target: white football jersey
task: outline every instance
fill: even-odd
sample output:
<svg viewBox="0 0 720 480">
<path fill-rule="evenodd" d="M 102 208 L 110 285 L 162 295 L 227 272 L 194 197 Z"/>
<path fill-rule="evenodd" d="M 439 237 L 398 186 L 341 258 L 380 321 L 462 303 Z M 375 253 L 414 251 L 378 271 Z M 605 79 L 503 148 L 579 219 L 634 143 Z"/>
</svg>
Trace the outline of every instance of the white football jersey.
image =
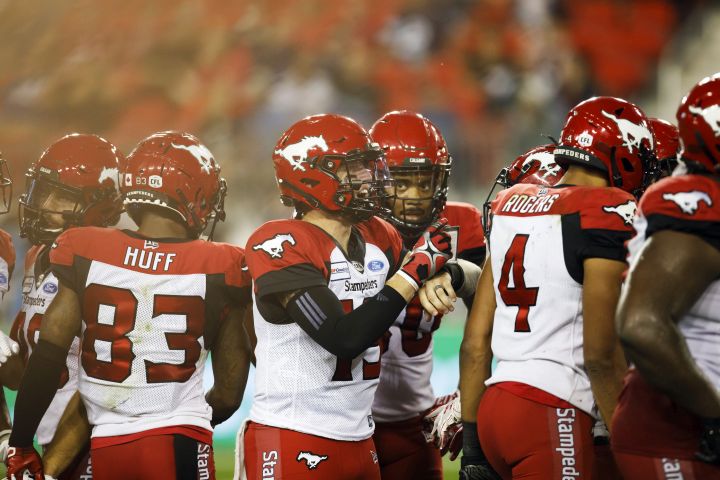
<svg viewBox="0 0 720 480">
<path fill-rule="evenodd" d="M 406 420 L 422 414 L 434 404 L 435 395 L 430 381 L 433 367 L 433 332 L 439 328 L 442 316 L 432 317 L 422 307 L 417 295 L 400 314 L 386 336 L 387 350 L 383 353 L 380 381 L 375 397 L 372 410 L 375 420 L 379 422 L 393 422 Z M 448 202 L 440 217 L 446 218 L 450 227 L 454 253 L 457 257 L 482 265 L 485 254 L 485 245 L 480 212 L 470 204 L 454 202 Z"/>
<path fill-rule="evenodd" d="M 35 268 L 38 257 L 45 247 L 41 246 L 34 246 L 27 253 L 22 290 L 22 304 L 12 328 L 10 336 L 19 343 L 21 356 L 26 363 L 38 341 L 44 314 L 57 293 L 58 287 L 57 278 L 49 270 L 36 274 Z M 77 389 L 78 384 L 79 340 L 77 336 L 73 341 L 68 353 L 65 369 L 62 375 L 59 387 L 48 409 L 42 419 L 37 430 L 37 440 L 40 445 L 48 445 L 53 438 L 60 419 L 63 414 L 68 403 Z"/>
<path fill-rule="evenodd" d="M 9 288 L 10 277 L 15 263 L 15 252 L 12 241 L 12 237 L 8 233 L 1 229 L 0 230 L 0 299 L 2 298 L 3 294 L 7 292 Z"/>
<path fill-rule="evenodd" d="M 93 427 L 93 438 L 123 435 L 164 427 L 189 425 L 211 430 L 211 409 L 205 399 L 202 380 L 209 347 L 215 340 L 218 329 L 230 304 L 240 302 L 243 290 L 249 295 L 248 280 L 241 271 L 243 260 L 242 248 L 199 240 L 161 241 L 146 240 L 134 233 L 111 229 L 77 228 L 69 230 L 59 237 L 51 253 L 52 268 L 63 284 L 81 293 L 83 319 L 79 389 Z"/>
<path fill-rule="evenodd" d="M 371 409 L 380 371 L 380 345 L 373 346 L 354 359 L 340 359 L 323 348 L 282 312 L 275 312 L 275 317 L 263 308 L 258 309 L 257 298 L 255 304 L 256 361 L 255 396 L 250 414 L 251 421 L 338 440 L 355 441 L 369 438 L 375 429 Z M 308 222 L 293 220 L 269 222 L 254 232 L 247 244 L 247 263 L 254 281 L 256 298 L 278 293 L 289 292 L 305 287 L 326 285 L 337 297 L 348 313 L 382 290 L 389 275 L 396 267 L 401 247 L 399 236 L 390 226 L 378 219 L 372 219 L 355 227 L 362 239 L 364 251 L 362 263 L 349 259 L 328 234 Z"/>
<path fill-rule="evenodd" d="M 592 415 L 594 402 L 589 379 L 584 369 L 583 348 L 583 305 L 582 301 L 583 261 L 587 258 L 605 258 L 622 261 L 626 258 L 623 244 L 630 236 L 632 215 L 635 205 L 630 195 L 618 189 L 571 186 L 552 188 L 526 184 L 520 184 L 499 193 L 492 205 L 493 217 L 489 245 L 497 306 L 493 325 L 492 350 L 497 362 L 497 367 L 488 381 L 488 385 L 504 382 L 520 382 L 547 392 Z"/>
<path fill-rule="evenodd" d="M 634 223 L 636 235 L 629 244 L 629 259 L 631 264 L 636 262 L 646 240 L 653 234 L 662 230 L 673 230 L 694 234 L 720 249 L 718 234 L 720 222 L 720 183 L 715 179 L 698 175 L 682 175 L 666 178 L 650 187 L 643 196 L 640 204 L 639 213 Z M 678 322 L 678 326 L 687 343 L 688 349 L 700 369 L 715 386 L 720 391 L 720 279 L 711 283 L 685 316 Z"/>
</svg>

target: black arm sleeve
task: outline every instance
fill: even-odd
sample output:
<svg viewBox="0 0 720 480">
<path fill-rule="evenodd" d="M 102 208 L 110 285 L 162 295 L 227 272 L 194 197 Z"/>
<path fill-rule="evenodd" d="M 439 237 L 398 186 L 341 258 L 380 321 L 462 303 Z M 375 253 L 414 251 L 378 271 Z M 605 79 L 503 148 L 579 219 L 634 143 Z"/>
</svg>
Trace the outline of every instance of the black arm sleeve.
<svg viewBox="0 0 720 480">
<path fill-rule="evenodd" d="M 328 287 L 312 287 L 301 290 L 291 298 L 286 307 L 287 314 L 312 338 L 320 345 L 331 353 L 341 358 L 352 359 L 374 344 L 390 327 L 407 303 L 399 293 L 386 285 L 381 291 L 352 312 L 345 314 L 341 304 L 336 295 Z"/>
<path fill-rule="evenodd" d="M 31 447 L 33 443 L 33 438 L 41 420 L 53 399 L 60 383 L 61 375 L 66 362 L 67 350 L 44 340 L 40 339 L 30 358 L 17 395 L 14 414 L 14 424 L 9 442 L 9 446 L 20 447 Z"/>
</svg>

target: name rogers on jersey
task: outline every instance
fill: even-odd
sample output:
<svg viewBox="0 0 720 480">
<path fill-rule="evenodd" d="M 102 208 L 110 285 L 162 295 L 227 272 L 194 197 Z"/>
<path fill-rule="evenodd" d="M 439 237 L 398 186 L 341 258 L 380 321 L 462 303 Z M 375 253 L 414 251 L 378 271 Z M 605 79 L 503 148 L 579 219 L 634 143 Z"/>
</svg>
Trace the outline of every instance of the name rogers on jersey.
<svg viewBox="0 0 720 480">
<path fill-rule="evenodd" d="M 360 282 L 351 282 L 347 280 L 344 283 L 345 291 L 356 291 L 363 292 L 366 290 L 374 289 L 378 287 L 378 281 L 375 279 L 371 280 L 368 280 Z"/>
<path fill-rule="evenodd" d="M 540 190 L 537 196 L 533 195 L 519 194 L 512 195 L 503 206 L 501 212 L 523 213 L 531 213 L 548 212 L 551 208 L 555 201 L 559 198 L 559 194 L 545 195 L 546 190 Z"/>
</svg>

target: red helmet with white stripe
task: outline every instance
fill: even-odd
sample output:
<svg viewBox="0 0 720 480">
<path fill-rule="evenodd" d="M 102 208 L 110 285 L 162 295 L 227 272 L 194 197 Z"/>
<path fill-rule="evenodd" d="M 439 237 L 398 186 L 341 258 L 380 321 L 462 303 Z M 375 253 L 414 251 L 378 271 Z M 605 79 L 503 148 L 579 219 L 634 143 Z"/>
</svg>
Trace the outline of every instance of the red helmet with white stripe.
<svg viewBox="0 0 720 480">
<path fill-rule="evenodd" d="M 125 158 L 113 144 L 96 135 L 74 133 L 63 137 L 51 145 L 31 167 L 26 174 L 27 181 L 25 193 L 19 199 L 20 207 L 19 216 L 21 237 L 27 237 L 34 244 L 51 243 L 63 231 L 72 226 L 108 226 L 116 224 L 122 211 L 122 205 L 118 188 L 118 169 Z M 58 198 L 63 198 L 63 205 L 71 206 L 60 211 L 49 206 Z M 62 217 L 62 223 L 56 223 L 49 221 L 54 217 Z"/>
<path fill-rule="evenodd" d="M 651 180 L 650 174 L 653 166 L 654 140 L 647 116 L 637 106 L 623 99 L 612 97 L 593 97 L 578 104 L 569 113 L 558 144 L 554 151 L 557 162 L 564 166 L 575 164 L 601 171 L 607 175 L 610 186 L 621 188 L 638 196 Z"/>
<path fill-rule="evenodd" d="M 701 169 L 711 173 L 720 174 L 720 72 L 710 77 L 706 77 L 693 87 L 690 91 L 682 100 L 676 115 L 678 123 L 681 146 L 680 157 L 691 170 Z"/>
<path fill-rule="evenodd" d="M 679 132 L 677 127 L 669 122 L 662 119 L 650 117 L 649 120 L 655 142 L 655 155 L 657 159 L 658 173 L 658 178 L 668 177 L 677 165 L 678 161 L 677 159 L 679 148 Z"/>
<path fill-rule="evenodd" d="M 213 220 L 213 228 L 216 221 L 224 219 L 224 198 L 226 190 L 225 181 L 220 176 L 220 168 L 209 149 L 191 134 L 171 131 L 166 131 L 153 134 L 141 141 L 129 155 L 121 176 L 122 182 L 121 190 L 128 214 L 138 223 L 144 207 L 159 208 L 175 215 L 186 227 L 191 235 L 197 237 L 204 231 L 209 221 Z"/>
<path fill-rule="evenodd" d="M 308 209 L 320 209 L 328 212 L 340 214 L 354 221 L 360 221 L 385 212 L 383 201 L 387 197 L 386 189 L 390 184 L 389 174 L 383 153 L 360 124 L 345 116 L 330 114 L 319 114 L 302 119 L 285 131 L 276 144 L 272 157 L 282 201 L 285 205 L 296 207 L 299 214 Z"/>
</svg>

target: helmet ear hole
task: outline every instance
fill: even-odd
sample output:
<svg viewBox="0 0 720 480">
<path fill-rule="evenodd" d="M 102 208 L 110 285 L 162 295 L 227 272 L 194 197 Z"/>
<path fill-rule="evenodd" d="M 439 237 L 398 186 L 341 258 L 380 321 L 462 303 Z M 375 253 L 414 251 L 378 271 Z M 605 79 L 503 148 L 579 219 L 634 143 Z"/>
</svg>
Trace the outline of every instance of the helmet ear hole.
<svg viewBox="0 0 720 480">
<path fill-rule="evenodd" d="M 623 167 L 626 171 L 630 172 L 634 172 L 635 170 L 633 166 L 631 161 L 627 158 L 626 157 L 622 157 L 621 162 L 622 160 Z"/>
<path fill-rule="evenodd" d="M 302 178 L 299 182 L 308 186 L 308 187 L 313 188 L 317 186 L 320 182 L 317 180 L 309 178 Z"/>
</svg>

